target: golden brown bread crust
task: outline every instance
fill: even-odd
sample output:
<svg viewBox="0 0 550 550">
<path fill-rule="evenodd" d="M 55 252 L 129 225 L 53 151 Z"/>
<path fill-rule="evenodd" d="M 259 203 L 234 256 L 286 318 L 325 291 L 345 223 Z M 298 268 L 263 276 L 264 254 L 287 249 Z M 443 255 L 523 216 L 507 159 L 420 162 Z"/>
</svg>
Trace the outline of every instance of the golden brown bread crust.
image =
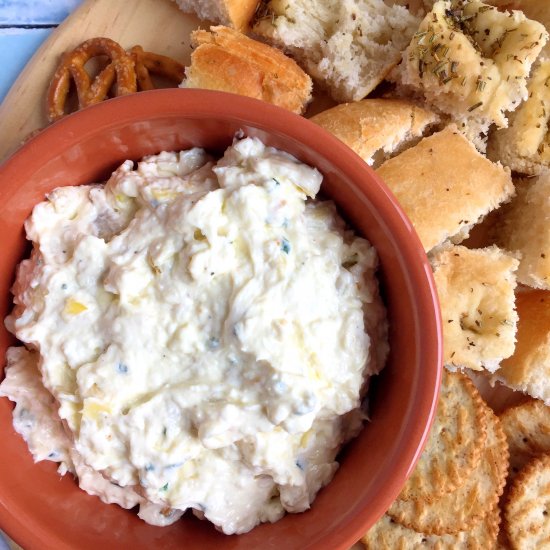
<svg viewBox="0 0 550 550">
<path fill-rule="evenodd" d="M 278 50 L 249 38 L 239 32 L 224 26 L 211 27 L 211 32 L 204 30 L 194 31 L 191 36 L 192 44 L 195 48 L 191 58 L 191 66 L 186 69 L 187 80 L 183 84 L 189 88 L 201 88 L 225 91 L 263 100 L 300 114 L 311 98 L 312 83 L 310 77 L 291 59 Z"/>
<path fill-rule="evenodd" d="M 351 148 L 370 165 L 376 152 L 381 150 L 387 153 L 393 152 L 402 142 L 421 137 L 427 127 L 439 121 L 438 115 L 426 109 L 420 107 L 410 101 L 398 99 L 366 99 L 361 101 L 341 104 L 313 116 L 310 120 L 314 122 L 333 134 Z"/>
<path fill-rule="evenodd" d="M 515 478 L 509 491 L 504 507 L 504 527 L 509 540 L 514 549 L 539 549 L 548 548 L 550 537 L 550 518 L 547 511 L 550 506 L 550 454 L 545 453 L 534 459 L 523 468 Z"/>
<path fill-rule="evenodd" d="M 494 377 L 513 389 L 523 391 L 550 404 L 550 292 L 545 290 L 524 290 L 516 295 L 516 305 L 519 318 L 516 347 L 513 355 L 502 362 L 500 369 L 495 373 Z"/>
<path fill-rule="evenodd" d="M 426 251 L 430 250 L 452 237 L 466 238 L 468 229 L 490 211 L 496 208 L 513 195 L 514 189 L 509 170 L 491 162 L 477 152 L 474 146 L 452 125 L 440 132 L 424 139 L 414 147 L 387 161 L 376 172 L 382 178 L 396 196 L 417 231 Z"/>
<path fill-rule="evenodd" d="M 248 28 L 257 9 L 259 4 L 259 0 L 225 0 L 225 5 L 230 22 L 234 28 L 243 31 Z"/>
</svg>

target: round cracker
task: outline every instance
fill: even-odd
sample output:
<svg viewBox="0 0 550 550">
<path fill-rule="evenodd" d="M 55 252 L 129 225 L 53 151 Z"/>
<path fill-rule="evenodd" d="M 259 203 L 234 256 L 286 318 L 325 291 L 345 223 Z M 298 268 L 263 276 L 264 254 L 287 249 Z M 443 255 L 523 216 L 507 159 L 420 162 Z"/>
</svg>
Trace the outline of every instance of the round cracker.
<svg viewBox="0 0 550 550">
<path fill-rule="evenodd" d="M 510 455 L 510 467 L 515 471 L 519 471 L 528 462 L 541 453 L 550 451 L 550 408 L 541 401 L 534 399 L 506 409 L 500 416 L 502 426 L 508 440 Z"/>
<path fill-rule="evenodd" d="M 479 393 L 470 379 L 465 375 L 458 373 L 451 373 L 445 370 L 443 374 L 440 397 L 435 419 L 427 444 L 415 469 L 400 493 L 399 498 L 403 500 L 432 500 L 459 487 L 477 464 L 483 451 L 486 435 L 484 406 Z"/>
<path fill-rule="evenodd" d="M 471 529 L 489 512 L 495 508 L 504 488 L 508 467 L 508 451 L 506 439 L 498 418 L 488 407 L 484 405 L 487 425 L 487 437 L 483 453 L 478 465 L 471 473 L 463 484 L 452 493 L 448 493 L 431 502 L 419 500 L 396 500 L 387 512 L 395 521 L 411 529 L 428 534 L 451 534 Z"/>
<path fill-rule="evenodd" d="M 516 476 L 510 488 L 504 508 L 505 528 L 509 540 L 515 549 L 548 548 L 550 539 L 550 454 L 544 454 L 530 461 Z"/>
<path fill-rule="evenodd" d="M 473 529 L 455 534 L 433 535 L 423 534 L 403 526 L 393 520 L 387 515 L 383 516 L 369 531 L 361 540 L 367 550 L 412 550 L 418 548 L 440 550 L 486 550 L 494 547 L 499 529 L 500 517 L 499 507 L 495 507 L 482 521 L 478 522 Z"/>
</svg>

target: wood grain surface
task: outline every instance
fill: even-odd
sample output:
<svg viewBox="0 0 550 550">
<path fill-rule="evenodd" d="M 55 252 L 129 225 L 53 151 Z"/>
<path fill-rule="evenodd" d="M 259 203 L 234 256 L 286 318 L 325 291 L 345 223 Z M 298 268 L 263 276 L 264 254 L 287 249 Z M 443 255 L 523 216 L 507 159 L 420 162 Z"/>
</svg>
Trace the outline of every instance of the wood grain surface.
<svg viewBox="0 0 550 550">
<path fill-rule="evenodd" d="M 49 82 L 62 53 L 75 47 L 86 39 L 99 36 L 111 37 L 127 49 L 139 43 L 144 49 L 170 56 L 188 65 L 191 51 L 189 37 L 191 31 L 199 26 L 199 20 L 193 16 L 181 12 L 173 0 L 85 0 L 80 7 L 57 28 L 34 55 L 18 78 L 0 106 L 0 161 L 4 160 L 34 131 L 48 125 L 45 113 L 45 97 Z"/>
</svg>

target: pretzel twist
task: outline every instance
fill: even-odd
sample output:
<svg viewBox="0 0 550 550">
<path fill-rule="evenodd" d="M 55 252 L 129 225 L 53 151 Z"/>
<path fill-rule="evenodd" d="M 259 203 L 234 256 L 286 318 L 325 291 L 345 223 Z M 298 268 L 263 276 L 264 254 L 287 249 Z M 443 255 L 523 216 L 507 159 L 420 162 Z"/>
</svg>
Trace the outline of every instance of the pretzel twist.
<svg viewBox="0 0 550 550">
<path fill-rule="evenodd" d="M 137 91 L 135 66 L 133 56 L 129 55 L 120 45 L 108 38 L 93 38 L 84 42 L 73 51 L 64 54 L 60 63 L 55 72 L 48 91 L 48 119 L 52 122 L 64 116 L 65 112 L 65 105 L 70 87 L 71 78 L 74 80 L 78 97 L 79 108 L 83 108 L 89 105 L 101 102 L 106 97 L 116 78 L 116 96 L 129 94 Z M 111 61 L 99 74 L 93 81 L 84 68 L 85 64 L 95 56 L 107 56 Z"/>
<path fill-rule="evenodd" d="M 149 73 L 164 77 L 179 84 L 183 79 L 185 75 L 185 66 L 169 57 L 144 51 L 142 47 L 138 45 L 131 48 L 130 53 L 134 59 L 137 81 L 139 90 L 150 90 L 155 88 Z"/>
<path fill-rule="evenodd" d="M 108 38 L 93 38 L 84 42 L 73 51 L 64 54 L 55 72 L 49 88 L 47 99 L 48 109 L 48 118 L 52 123 L 65 115 L 65 105 L 70 88 L 71 78 L 75 83 L 78 99 L 79 109 L 100 102 L 106 98 L 116 79 L 116 96 L 129 94 L 141 90 L 150 90 L 155 88 L 150 74 L 161 76 L 179 84 L 184 78 L 185 68 L 182 64 L 166 56 L 144 51 L 141 46 L 135 46 L 127 53 L 119 44 Z M 85 69 L 86 63 L 95 56 L 107 56 L 110 60 L 109 64 L 92 80 Z"/>
</svg>

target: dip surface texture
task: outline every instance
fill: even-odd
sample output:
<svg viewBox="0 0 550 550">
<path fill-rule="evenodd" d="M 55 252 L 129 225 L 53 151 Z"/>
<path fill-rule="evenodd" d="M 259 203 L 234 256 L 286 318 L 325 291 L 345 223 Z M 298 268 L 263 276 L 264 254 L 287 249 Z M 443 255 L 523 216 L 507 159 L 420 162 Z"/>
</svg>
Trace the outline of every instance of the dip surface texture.
<svg viewBox="0 0 550 550">
<path fill-rule="evenodd" d="M 386 320 L 375 277 L 377 255 L 368 242 L 347 230 L 331 202 L 312 201 L 319 190 L 322 175 L 288 155 L 249 138 L 234 143 L 217 163 L 201 149 L 144 158 L 135 169 L 133 161 L 125 161 L 105 185 L 56 188 L 26 222 L 27 235 L 34 245 L 31 257 L 20 264 L 14 290 L 16 307 L 5 324 L 27 347 L 9 348 L 6 375 L 0 393 L 15 401 L 14 427 L 26 440 L 35 459 L 61 462 L 60 472 L 72 471 L 85 491 L 128 508 L 140 504 L 140 518 L 159 526 L 174 522 L 188 507 L 229 534 L 246 532 L 262 521 L 276 521 L 286 512 L 306 511 L 319 489 L 330 481 L 337 467 L 335 457 L 342 444 L 360 431 L 363 417 L 360 407 L 368 376 L 379 371 L 386 356 Z"/>
</svg>

